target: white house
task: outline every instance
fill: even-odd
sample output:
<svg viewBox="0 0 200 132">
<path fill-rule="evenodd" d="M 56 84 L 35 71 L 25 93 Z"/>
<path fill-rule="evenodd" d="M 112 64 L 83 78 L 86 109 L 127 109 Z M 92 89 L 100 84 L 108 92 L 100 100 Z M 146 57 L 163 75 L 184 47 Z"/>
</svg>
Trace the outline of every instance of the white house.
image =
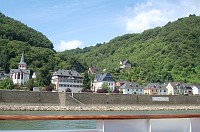
<svg viewBox="0 0 200 132">
<path fill-rule="evenodd" d="M 168 95 L 176 95 L 183 94 L 184 91 L 181 87 L 181 86 L 180 82 L 169 82 L 166 87 L 168 90 Z"/>
<path fill-rule="evenodd" d="M 200 85 L 194 85 L 192 86 L 193 94 L 194 95 L 200 95 Z"/>
<path fill-rule="evenodd" d="M 126 82 L 121 86 L 119 88 L 119 90 L 124 92 L 122 93 L 124 94 L 144 94 L 144 86 L 134 83 L 130 82 Z"/>
<path fill-rule="evenodd" d="M 182 95 L 193 94 L 193 91 L 192 86 L 186 83 L 172 82 L 170 82 L 166 87 L 168 90 L 168 94 L 171 95 Z"/>
<path fill-rule="evenodd" d="M 30 75 L 30 70 L 28 70 L 28 67 L 24 60 L 25 60 L 24 53 L 23 51 L 20 62 L 18 64 L 18 69 L 11 69 L 10 72 L 10 77 L 12 80 L 14 84 L 20 84 L 18 85 L 25 84 L 27 82 L 28 82 Z"/>
<path fill-rule="evenodd" d="M 124 60 L 120 61 L 120 69 L 127 69 L 131 68 L 131 62 L 130 64 L 129 60 Z"/>
<path fill-rule="evenodd" d="M 102 84 L 107 84 L 112 91 L 114 90 L 115 86 L 115 82 L 113 78 L 110 74 L 111 73 L 105 73 L 103 74 L 96 74 L 94 80 L 92 90 L 94 91 L 98 91 L 96 90 L 101 89 Z"/>
<path fill-rule="evenodd" d="M 57 92 L 65 92 L 68 87 L 70 89 L 72 93 L 77 93 L 81 92 L 81 91 L 83 87 L 83 78 L 77 71 L 73 70 L 66 70 L 60 69 L 53 74 L 51 82 L 56 85 L 56 88 Z"/>
<path fill-rule="evenodd" d="M 32 76 L 32 78 L 36 78 L 36 72 L 34 72 Z"/>
</svg>

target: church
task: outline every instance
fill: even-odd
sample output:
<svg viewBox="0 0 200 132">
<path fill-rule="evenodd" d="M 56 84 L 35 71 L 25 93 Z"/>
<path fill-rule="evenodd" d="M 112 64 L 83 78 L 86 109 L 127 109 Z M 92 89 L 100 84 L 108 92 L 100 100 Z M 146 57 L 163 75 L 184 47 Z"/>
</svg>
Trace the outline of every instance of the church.
<svg viewBox="0 0 200 132">
<path fill-rule="evenodd" d="M 28 67 L 26 63 L 25 62 L 24 52 L 23 51 L 20 62 L 18 64 L 18 69 L 11 69 L 10 72 L 10 77 L 15 85 L 16 84 L 22 85 L 26 83 L 27 82 L 28 82 L 30 75 L 30 70 L 28 70 Z"/>
</svg>

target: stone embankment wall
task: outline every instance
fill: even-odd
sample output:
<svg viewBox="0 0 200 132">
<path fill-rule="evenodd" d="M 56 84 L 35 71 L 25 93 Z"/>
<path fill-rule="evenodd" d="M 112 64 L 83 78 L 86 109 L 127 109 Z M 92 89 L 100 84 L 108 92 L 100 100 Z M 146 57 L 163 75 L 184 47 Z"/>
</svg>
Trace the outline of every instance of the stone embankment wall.
<svg viewBox="0 0 200 132">
<path fill-rule="evenodd" d="M 169 104 L 174 105 L 178 104 L 189 105 L 200 105 L 200 96 L 184 96 L 178 95 L 180 96 L 166 95 L 133 95 L 113 94 L 104 94 L 84 93 L 67 93 L 47 92 L 41 92 L 21 91 L 10 91 L 0 90 L 0 103 L 4 103 L 5 104 L 9 103 L 18 104 L 28 104 L 32 105 L 36 104 L 45 105 L 56 105 L 60 106 L 78 105 L 87 104 L 94 105 L 115 104 L 128 105 L 132 104 L 143 105 L 143 104 L 150 105 L 164 105 Z M 157 101 L 153 100 L 153 98 L 157 98 Z"/>
</svg>

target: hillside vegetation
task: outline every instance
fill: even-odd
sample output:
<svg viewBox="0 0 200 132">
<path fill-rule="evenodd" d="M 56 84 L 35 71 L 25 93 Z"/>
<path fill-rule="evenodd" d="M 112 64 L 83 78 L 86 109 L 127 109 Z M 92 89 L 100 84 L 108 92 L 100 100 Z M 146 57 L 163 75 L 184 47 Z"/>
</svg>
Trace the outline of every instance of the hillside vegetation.
<svg viewBox="0 0 200 132">
<path fill-rule="evenodd" d="M 147 30 L 139 34 L 127 34 L 115 38 L 106 43 L 101 44 L 96 44 L 96 46 L 86 47 L 82 49 L 79 48 L 58 53 L 53 50 L 53 45 L 46 36 L 22 23 L 4 15 L 5 14 L 0 13 L 0 70 L 3 70 L 7 72 L 12 68 L 17 68 L 17 64 L 19 63 L 22 51 L 25 51 L 26 61 L 31 71 L 36 71 L 43 68 L 54 71 L 60 68 L 67 69 L 74 69 L 80 72 L 84 72 L 87 68 L 91 66 L 99 68 L 101 71 L 105 69 L 113 75 L 116 80 L 120 79 L 140 82 L 141 83 L 158 82 L 175 81 L 179 81 L 193 83 L 200 83 L 200 16 L 191 15 L 188 17 L 179 19 L 174 22 L 168 22 L 165 26 Z M 132 68 L 128 70 L 119 71 L 119 62 L 122 60 L 129 60 L 132 64 Z"/>
<path fill-rule="evenodd" d="M 8 73 L 10 68 L 17 68 L 17 64 L 19 63 L 22 52 L 25 51 L 26 55 L 26 61 L 29 66 L 32 70 L 37 70 L 37 68 L 41 68 L 45 66 L 46 65 L 51 69 L 54 67 L 52 61 L 56 53 L 53 49 L 53 45 L 48 38 L 41 33 L 29 27 L 22 23 L 4 15 L 4 14 L 0 13 L 0 71 L 2 70 L 7 72 Z"/>
<path fill-rule="evenodd" d="M 120 79 L 136 81 L 143 83 L 155 82 L 176 81 L 186 82 L 193 83 L 200 83 L 200 16 L 191 15 L 188 17 L 179 19 L 174 22 L 168 22 L 165 26 L 147 30 L 140 34 L 127 34 L 113 39 L 106 43 L 80 49 L 69 50 L 62 53 L 59 53 L 61 57 L 68 59 L 73 57 L 75 59 L 88 66 L 93 66 L 98 68 L 102 70 L 106 69 L 114 75 L 116 79 Z M 133 66 L 131 70 L 127 70 L 119 72 L 118 67 L 119 69 L 119 62 L 124 59 L 130 60 Z"/>
</svg>

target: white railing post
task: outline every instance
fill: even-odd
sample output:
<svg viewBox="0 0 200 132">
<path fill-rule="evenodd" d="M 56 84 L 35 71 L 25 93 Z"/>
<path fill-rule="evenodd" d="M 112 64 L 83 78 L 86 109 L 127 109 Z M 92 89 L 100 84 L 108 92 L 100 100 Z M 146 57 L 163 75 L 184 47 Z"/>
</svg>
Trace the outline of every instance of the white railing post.
<svg viewBox="0 0 200 132">
<path fill-rule="evenodd" d="M 147 121 L 147 132 L 151 132 L 151 120 L 150 119 L 146 119 Z"/>
</svg>

